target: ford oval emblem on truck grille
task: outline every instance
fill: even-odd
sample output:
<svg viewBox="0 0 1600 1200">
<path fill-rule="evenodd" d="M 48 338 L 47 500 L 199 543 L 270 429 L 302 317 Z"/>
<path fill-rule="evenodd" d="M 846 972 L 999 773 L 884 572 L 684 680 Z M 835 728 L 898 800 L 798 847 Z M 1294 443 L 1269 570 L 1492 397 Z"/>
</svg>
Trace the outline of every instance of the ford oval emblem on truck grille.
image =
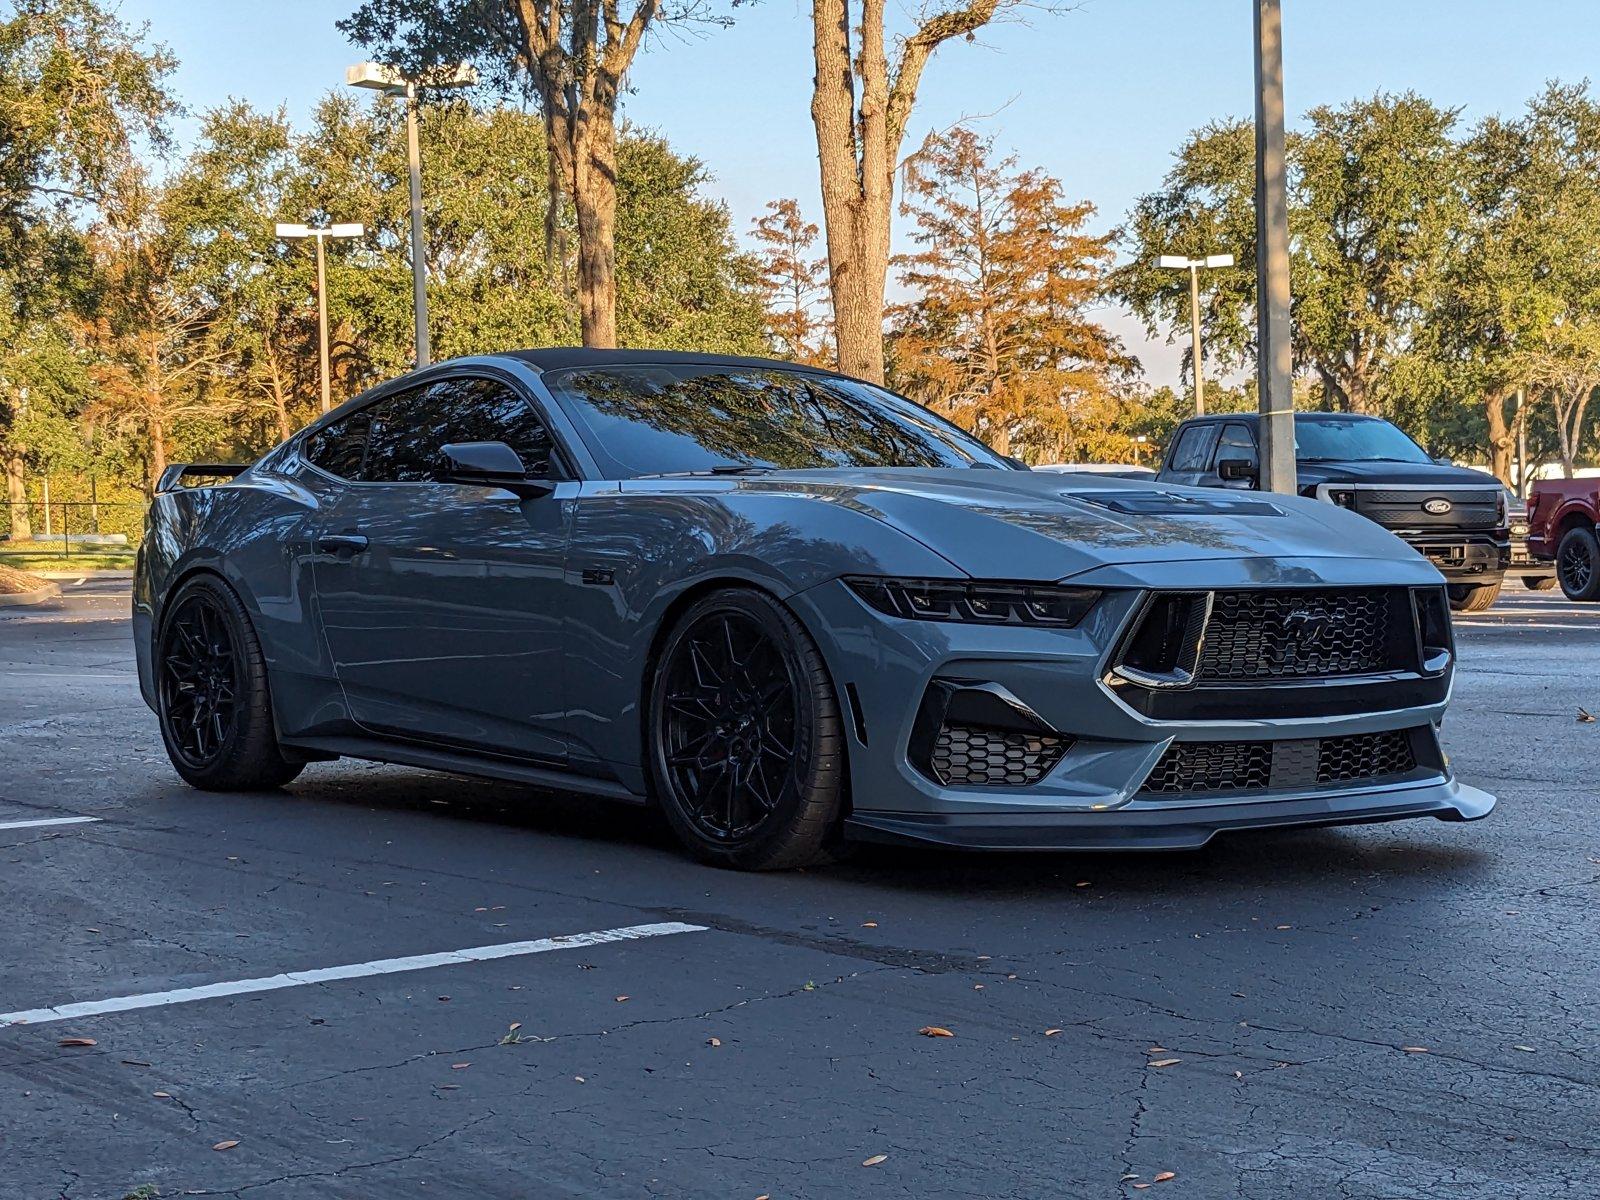
<svg viewBox="0 0 1600 1200">
<path fill-rule="evenodd" d="M 1441 498 L 1432 498 L 1425 501 L 1422 507 L 1427 513 L 1435 515 L 1442 515 L 1451 511 L 1453 506 L 1449 500 Z"/>
</svg>

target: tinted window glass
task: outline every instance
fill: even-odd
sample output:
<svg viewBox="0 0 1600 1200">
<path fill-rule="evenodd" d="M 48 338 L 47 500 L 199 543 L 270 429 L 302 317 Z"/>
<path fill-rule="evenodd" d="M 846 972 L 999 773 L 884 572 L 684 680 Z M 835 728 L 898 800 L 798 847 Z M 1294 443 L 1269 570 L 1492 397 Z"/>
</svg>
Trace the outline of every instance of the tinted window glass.
<svg viewBox="0 0 1600 1200">
<path fill-rule="evenodd" d="M 915 404 L 868 384 L 777 368 L 688 364 L 570 369 L 543 376 L 577 422 L 586 442 L 611 477 L 632 477 L 746 465 L 796 469 L 860 466 L 963 467 L 980 465 L 1012 470 L 1011 465 L 977 440 Z"/>
<path fill-rule="evenodd" d="M 1223 426 L 1215 458 L 1216 463 L 1231 459 L 1247 461 L 1253 465 L 1257 463 L 1257 453 L 1253 435 L 1247 426 L 1239 423 L 1230 423 Z"/>
<path fill-rule="evenodd" d="M 1297 420 L 1295 424 L 1296 438 L 1296 456 L 1299 461 L 1389 461 L 1413 463 L 1431 463 L 1431 459 L 1421 448 L 1397 427 L 1384 420 L 1357 416 L 1337 416 Z"/>
<path fill-rule="evenodd" d="M 1192 425 L 1182 431 L 1168 458 L 1166 470 L 1188 472 L 1205 470 L 1210 462 L 1210 452 L 1217 439 L 1217 427 L 1213 425 Z"/>
<path fill-rule="evenodd" d="M 307 459 L 320 468 L 334 475 L 348 479 L 360 479 L 370 422 L 368 412 L 361 410 L 315 431 L 306 439 L 304 452 Z"/>
<path fill-rule="evenodd" d="M 398 482 L 425 482 L 435 480 L 446 465 L 441 447 L 454 442 L 503 441 L 519 454 L 530 477 L 544 477 L 551 473 L 552 443 L 547 428 L 531 407 L 508 385 L 489 378 L 451 378 L 420 388 L 407 390 L 372 405 L 373 428 L 362 478 L 369 481 Z"/>
</svg>

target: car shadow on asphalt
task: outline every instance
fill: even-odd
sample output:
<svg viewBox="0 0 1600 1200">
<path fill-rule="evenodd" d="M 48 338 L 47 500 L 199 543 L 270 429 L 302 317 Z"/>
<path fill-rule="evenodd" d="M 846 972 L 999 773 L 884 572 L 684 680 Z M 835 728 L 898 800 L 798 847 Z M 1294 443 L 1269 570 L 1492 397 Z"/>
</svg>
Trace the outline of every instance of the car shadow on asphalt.
<svg viewBox="0 0 1600 1200">
<path fill-rule="evenodd" d="M 1074 892 L 1085 883 L 1129 897 L 1196 896 L 1222 886 L 1231 894 L 1253 885 L 1326 889 L 1329 884 L 1378 879 L 1439 883 L 1469 883 L 1492 870 L 1493 853 L 1468 844 L 1466 827 L 1424 819 L 1361 827 L 1255 831 L 1222 835 L 1198 850 L 1138 852 L 966 852 L 944 849 L 863 844 L 852 847 L 843 862 L 789 876 L 903 893 L 959 894 L 976 899 L 1010 900 L 1043 892 Z M 307 804 L 333 804 L 428 815 L 430 819 L 476 823 L 648 855 L 658 864 L 662 855 L 682 860 L 686 870 L 716 870 L 691 862 L 657 811 L 593 797 L 373 764 L 348 764 L 336 773 L 311 770 L 285 791 Z"/>
</svg>

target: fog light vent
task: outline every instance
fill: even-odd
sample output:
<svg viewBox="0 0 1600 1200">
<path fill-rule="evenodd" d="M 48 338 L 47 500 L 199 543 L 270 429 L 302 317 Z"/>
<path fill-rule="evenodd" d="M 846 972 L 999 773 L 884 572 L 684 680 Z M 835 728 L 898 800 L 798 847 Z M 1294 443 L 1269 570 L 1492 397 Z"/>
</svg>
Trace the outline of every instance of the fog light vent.
<svg viewBox="0 0 1600 1200">
<path fill-rule="evenodd" d="M 1060 735 L 998 729 L 947 722 L 941 726 L 933 748 L 931 766 L 938 781 L 950 786 L 1027 786 L 1043 778 L 1058 764 L 1071 744 L 1071 739 Z"/>
</svg>

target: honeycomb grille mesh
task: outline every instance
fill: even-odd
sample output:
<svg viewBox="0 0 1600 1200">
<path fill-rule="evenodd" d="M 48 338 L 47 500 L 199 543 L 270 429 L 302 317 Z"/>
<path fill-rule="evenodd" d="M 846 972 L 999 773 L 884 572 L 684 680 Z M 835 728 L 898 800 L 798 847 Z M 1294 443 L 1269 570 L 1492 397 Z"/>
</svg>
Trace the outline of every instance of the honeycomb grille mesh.
<svg viewBox="0 0 1600 1200">
<path fill-rule="evenodd" d="M 1408 774 L 1419 768 L 1412 731 L 1403 729 L 1330 738 L 1265 742 L 1174 743 L 1167 749 L 1140 789 L 1143 794 L 1166 795 L 1200 792 L 1224 792 L 1278 789 L 1300 789 L 1313 786 L 1360 782 Z"/>
<path fill-rule="evenodd" d="M 1217 591 L 1196 675 L 1202 683 L 1291 678 L 1326 678 L 1374 673 L 1402 666 L 1392 660 L 1391 619 L 1397 607 L 1395 589 L 1330 589 L 1281 591 Z"/>
<path fill-rule="evenodd" d="M 1319 784 L 1341 782 L 1404 774 L 1416 769 L 1417 762 L 1409 732 L 1403 729 L 1377 733 L 1322 739 L 1319 744 L 1317 778 Z"/>
<path fill-rule="evenodd" d="M 1272 766 L 1272 748 L 1269 742 L 1217 742 L 1213 743 L 1175 743 L 1169 747 L 1146 780 L 1141 790 L 1152 794 L 1170 794 L 1197 791 L 1222 791 L 1263 789 L 1269 786 Z"/>
<path fill-rule="evenodd" d="M 938 780 L 948 785 L 1023 786 L 1035 783 L 1055 767 L 1068 749 L 1071 739 L 1063 736 L 987 728 L 979 726 L 946 723 L 941 728 L 934 746 L 931 765 Z"/>
</svg>

